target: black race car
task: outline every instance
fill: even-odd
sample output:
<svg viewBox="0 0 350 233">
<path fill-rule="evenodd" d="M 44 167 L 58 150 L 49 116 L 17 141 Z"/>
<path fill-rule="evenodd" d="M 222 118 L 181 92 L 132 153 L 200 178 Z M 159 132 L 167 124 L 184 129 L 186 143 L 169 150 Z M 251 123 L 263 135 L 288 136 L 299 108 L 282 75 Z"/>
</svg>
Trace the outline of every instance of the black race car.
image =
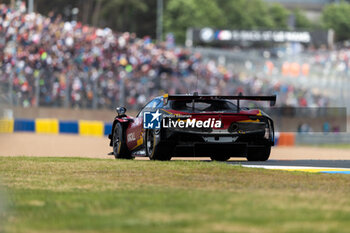
<svg viewBox="0 0 350 233">
<path fill-rule="evenodd" d="M 196 95 L 166 95 L 157 97 L 152 100 L 140 111 L 136 117 L 126 116 L 126 110 L 123 106 L 116 109 L 118 114 L 115 118 L 110 136 L 110 146 L 114 148 L 112 154 L 116 158 L 131 159 L 137 156 L 146 156 L 153 160 L 169 160 L 173 157 L 185 157 L 189 156 L 200 157 L 209 156 L 212 160 L 225 161 L 232 157 L 245 157 L 250 161 L 266 161 L 269 157 L 271 148 L 274 144 L 274 127 L 272 119 L 259 109 L 251 109 L 240 107 L 240 100 L 263 101 L 270 101 L 270 105 L 274 104 L 277 96 L 211 96 L 194 94 Z"/>
</svg>

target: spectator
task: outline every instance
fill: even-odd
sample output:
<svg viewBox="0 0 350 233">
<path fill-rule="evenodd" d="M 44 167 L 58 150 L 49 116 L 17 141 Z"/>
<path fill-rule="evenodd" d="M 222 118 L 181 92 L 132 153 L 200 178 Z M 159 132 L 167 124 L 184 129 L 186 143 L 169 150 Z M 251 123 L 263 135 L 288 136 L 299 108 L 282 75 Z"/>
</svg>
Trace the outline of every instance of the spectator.
<svg viewBox="0 0 350 233">
<path fill-rule="evenodd" d="M 272 83 L 258 77 L 235 73 L 226 67 L 216 65 L 213 61 L 204 62 L 200 54 L 179 48 L 168 48 L 164 45 L 151 43 L 149 36 L 143 39 L 138 38 L 132 33 L 116 33 L 107 28 L 102 29 L 83 25 L 78 22 L 64 22 L 60 15 L 56 16 L 51 12 L 48 17 L 36 13 L 26 14 L 23 10 L 13 10 L 1 3 L 0 8 L 0 86 L 7 95 L 11 82 L 13 87 L 12 97 L 16 105 L 27 107 L 36 105 L 45 106 L 84 108 L 112 108 L 125 102 L 130 108 L 138 108 L 142 106 L 152 97 L 167 92 L 171 94 L 197 91 L 208 94 L 234 95 L 240 93 L 256 95 L 277 93 L 281 98 L 278 103 L 285 103 L 291 106 L 306 106 L 314 103 L 327 104 L 320 96 L 302 97 L 305 91 L 295 89 L 291 84 Z"/>
</svg>

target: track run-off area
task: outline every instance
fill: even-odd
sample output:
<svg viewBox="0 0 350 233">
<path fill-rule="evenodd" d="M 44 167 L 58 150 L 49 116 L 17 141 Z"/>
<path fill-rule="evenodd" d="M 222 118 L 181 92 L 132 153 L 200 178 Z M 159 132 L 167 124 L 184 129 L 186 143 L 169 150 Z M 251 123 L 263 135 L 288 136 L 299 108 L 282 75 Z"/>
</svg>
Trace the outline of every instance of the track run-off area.
<svg viewBox="0 0 350 233">
<path fill-rule="evenodd" d="M 11 134 L 0 134 L 0 156 L 28 156 L 51 157 L 81 157 L 90 158 L 113 159 L 115 157 L 106 155 L 112 150 L 108 145 L 109 140 L 105 137 L 97 137 L 70 135 L 53 135 L 26 133 L 13 133 Z M 350 148 L 303 147 L 296 146 L 294 147 L 273 147 L 269 161 L 262 162 L 249 162 L 244 158 L 237 158 L 233 157 L 226 163 L 234 165 L 239 165 L 245 167 L 255 168 L 276 169 L 280 170 L 313 172 L 350 174 Z M 195 158 L 189 158 L 174 158 L 171 160 L 193 160 L 210 161 L 210 159 L 205 157 Z M 148 160 L 148 158 L 137 157 L 136 160 Z"/>
</svg>

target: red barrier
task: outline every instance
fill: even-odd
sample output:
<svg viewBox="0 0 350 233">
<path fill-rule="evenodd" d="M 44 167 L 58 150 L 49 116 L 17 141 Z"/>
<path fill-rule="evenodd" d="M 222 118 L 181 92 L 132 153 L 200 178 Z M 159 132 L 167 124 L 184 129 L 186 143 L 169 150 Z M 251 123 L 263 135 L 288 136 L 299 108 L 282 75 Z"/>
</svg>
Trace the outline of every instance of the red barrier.
<svg viewBox="0 0 350 233">
<path fill-rule="evenodd" d="M 278 140 L 278 144 L 276 145 L 281 146 L 294 146 L 295 144 L 295 133 L 280 133 L 279 136 Z"/>
</svg>

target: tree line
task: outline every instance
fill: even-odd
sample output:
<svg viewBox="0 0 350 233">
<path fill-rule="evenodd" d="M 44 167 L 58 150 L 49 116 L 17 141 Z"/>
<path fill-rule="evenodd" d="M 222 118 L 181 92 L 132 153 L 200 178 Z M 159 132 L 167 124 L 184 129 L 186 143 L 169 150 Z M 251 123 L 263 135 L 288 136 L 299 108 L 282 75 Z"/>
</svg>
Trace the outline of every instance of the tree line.
<svg viewBox="0 0 350 233">
<path fill-rule="evenodd" d="M 316 22 L 312 22 L 306 17 L 305 12 L 300 9 L 289 10 L 280 4 L 276 3 L 268 3 L 262 0 L 164 0 L 164 8 L 163 29 L 165 33 L 172 32 L 175 36 L 177 43 L 184 43 L 186 31 L 187 27 L 210 27 L 222 29 L 290 29 L 326 29 L 331 28 L 335 30 L 336 34 L 336 39 L 339 41 L 350 39 L 350 4 L 344 1 L 337 3 L 326 5 L 322 12 L 321 20 Z M 74 17 L 85 24 L 101 27 L 109 27 L 114 30 L 134 32 L 141 37 L 148 35 L 155 39 L 156 33 L 157 0 L 49 0 L 34 0 L 34 8 L 38 13 L 47 14 L 51 11 L 60 14 L 68 20 L 70 20 Z M 77 15 L 72 14 L 73 7 L 80 9 Z M 9 4 L 12 0 L 6 0 Z"/>
</svg>

